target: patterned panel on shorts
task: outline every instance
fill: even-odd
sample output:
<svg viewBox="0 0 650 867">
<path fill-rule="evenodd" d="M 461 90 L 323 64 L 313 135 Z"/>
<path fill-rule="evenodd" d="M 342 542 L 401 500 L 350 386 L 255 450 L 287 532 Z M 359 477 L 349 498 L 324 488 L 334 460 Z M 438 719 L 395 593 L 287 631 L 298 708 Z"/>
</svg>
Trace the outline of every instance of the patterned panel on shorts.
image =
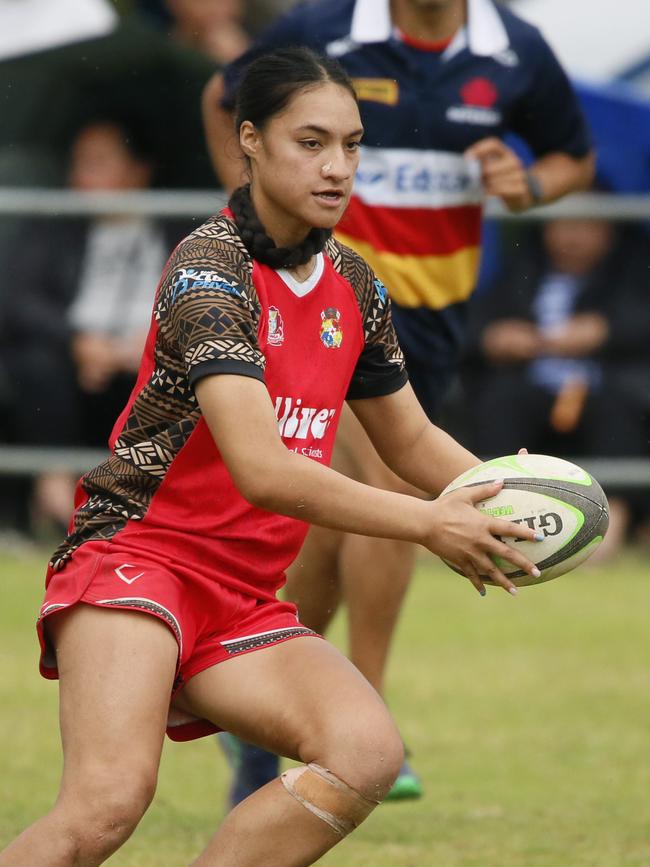
<svg viewBox="0 0 650 867">
<path fill-rule="evenodd" d="M 120 597 L 122 598 L 100 599 L 94 604 L 124 608 L 131 608 L 151 613 L 159 617 L 167 623 L 171 628 L 177 640 L 180 656 L 183 652 L 182 633 L 180 625 L 177 619 L 167 608 L 152 600 L 140 597 Z"/>
<path fill-rule="evenodd" d="M 272 645 L 290 638 L 301 636 L 318 635 L 314 631 L 304 627 L 292 627 L 290 628 L 276 629 L 240 638 L 227 640 L 220 642 L 222 646 L 228 653 L 233 655 L 246 651 Z"/>
</svg>

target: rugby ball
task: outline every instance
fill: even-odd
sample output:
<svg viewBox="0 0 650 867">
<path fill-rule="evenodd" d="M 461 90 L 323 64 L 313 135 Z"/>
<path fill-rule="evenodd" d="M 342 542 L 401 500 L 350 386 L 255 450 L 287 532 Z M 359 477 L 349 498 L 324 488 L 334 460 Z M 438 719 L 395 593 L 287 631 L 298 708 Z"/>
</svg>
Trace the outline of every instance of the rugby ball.
<svg viewBox="0 0 650 867">
<path fill-rule="evenodd" d="M 523 586 L 542 583 L 564 574 L 585 561 L 600 544 L 608 528 L 609 510 L 606 496 L 597 481 L 578 465 L 559 458 L 536 454 L 521 454 L 497 458 L 480 464 L 457 477 L 444 489 L 441 496 L 459 488 L 504 479 L 503 489 L 495 496 L 477 504 L 477 508 L 486 515 L 525 524 L 544 535 L 544 542 L 517 540 L 512 537 L 502 537 L 506 544 L 521 551 L 537 566 L 542 574 L 537 579 L 499 557 L 494 561 L 516 586 Z"/>
</svg>

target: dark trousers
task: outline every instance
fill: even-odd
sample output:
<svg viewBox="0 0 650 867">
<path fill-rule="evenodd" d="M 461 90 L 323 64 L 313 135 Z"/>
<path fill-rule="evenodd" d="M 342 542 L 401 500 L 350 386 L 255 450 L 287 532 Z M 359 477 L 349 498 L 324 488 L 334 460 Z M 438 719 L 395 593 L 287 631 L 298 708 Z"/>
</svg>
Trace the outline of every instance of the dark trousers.
<svg viewBox="0 0 650 867">
<path fill-rule="evenodd" d="M 127 402 L 135 381 L 135 375 L 121 374 L 113 378 L 105 390 L 99 393 L 84 392 L 77 383 L 74 366 L 67 353 L 44 347 L 32 346 L 14 354 L 9 364 L 12 399 L 9 412 L 11 437 L 16 443 L 33 445 L 105 447 L 115 421 Z"/>
<path fill-rule="evenodd" d="M 541 387 L 531 384 L 522 369 L 504 368 L 468 377 L 467 389 L 472 445 L 480 456 L 489 457 L 516 453 L 519 448 L 525 447 L 531 452 L 576 456 L 629 457 L 649 454 L 647 438 L 643 421 L 612 380 L 607 375 L 601 388 L 589 391 L 574 431 L 559 434 L 551 425 L 551 415 L 556 396 Z"/>
</svg>

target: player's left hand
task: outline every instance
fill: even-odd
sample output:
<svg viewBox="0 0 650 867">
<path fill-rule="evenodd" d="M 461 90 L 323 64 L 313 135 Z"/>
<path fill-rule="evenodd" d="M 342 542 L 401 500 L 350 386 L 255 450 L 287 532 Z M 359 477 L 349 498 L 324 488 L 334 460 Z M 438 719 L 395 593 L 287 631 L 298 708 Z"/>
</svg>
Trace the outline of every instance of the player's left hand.
<svg viewBox="0 0 650 867">
<path fill-rule="evenodd" d="M 481 177 L 486 193 L 500 198 L 510 211 L 519 211 L 531 207 L 534 203 L 527 181 L 525 166 L 516 153 L 497 137 L 488 137 L 477 142 L 465 151 L 465 157 L 479 161 L 481 172 Z"/>
</svg>

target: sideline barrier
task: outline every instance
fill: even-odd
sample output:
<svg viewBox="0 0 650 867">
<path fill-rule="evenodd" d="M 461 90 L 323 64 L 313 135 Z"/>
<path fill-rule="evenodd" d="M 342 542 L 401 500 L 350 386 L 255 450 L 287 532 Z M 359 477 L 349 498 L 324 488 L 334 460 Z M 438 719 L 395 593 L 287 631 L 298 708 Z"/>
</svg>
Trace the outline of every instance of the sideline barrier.
<svg viewBox="0 0 650 867">
<path fill-rule="evenodd" d="M 78 475 L 82 474 L 106 458 L 109 452 L 102 450 L 0 445 L 0 475 L 11 476 L 30 476 L 49 471 L 67 471 Z M 570 458 L 566 458 L 577 463 L 593 475 L 603 487 L 622 486 L 629 488 L 650 488 L 650 459 L 642 458 Z"/>
<path fill-rule="evenodd" d="M 62 189 L 42 188 L 0 187 L 0 217 L 16 217 L 35 216 L 55 218 L 123 214 L 169 218 L 203 219 L 219 211 L 226 203 L 227 197 L 223 191 L 166 190 L 122 193 L 82 193 Z M 488 198 L 485 219 L 531 222 L 561 217 L 570 218 L 605 219 L 619 222 L 650 222 L 650 195 L 620 195 L 593 193 L 581 193 L 568 196 L 556 203 L 531 209 L 521 214 L 512 214 L 496 199 Z M 86 449 L 66 449 L 0 445 L 0 475 L 28 476 L 54 469 L 66 470 L 80 474 L 106 457 L 106 452 Z M 650 488 L 650 458 L 603 459 L 581 459 L 577 461 L 593 474 L 604 487 L 616 485 L 634 488 Z"/>
<path fill-rule="evenodd" d="M 37 215 L 55 218 L 127 213 L 132 215 L 183 218 L 204 218 L 215 213 L 226 204 L 227 198 L 222 190 L 208 191 L 172 191 L 168 190 L 120 193 L 105 192 L 97 193 L 84 193 L 52 188 L 22 188 L 0 187 L 0 215 L 11 216 Z M 568 196 L 556 203 L 533 208 L 521 214 L 512 214 L 496 199 L 487 199 L 486 219 L 532 221 L 563 217 L 609 219 L 617 221 L 650 221 L 650 195 L 622 195 L 583 193 Z"/>
</svg>

